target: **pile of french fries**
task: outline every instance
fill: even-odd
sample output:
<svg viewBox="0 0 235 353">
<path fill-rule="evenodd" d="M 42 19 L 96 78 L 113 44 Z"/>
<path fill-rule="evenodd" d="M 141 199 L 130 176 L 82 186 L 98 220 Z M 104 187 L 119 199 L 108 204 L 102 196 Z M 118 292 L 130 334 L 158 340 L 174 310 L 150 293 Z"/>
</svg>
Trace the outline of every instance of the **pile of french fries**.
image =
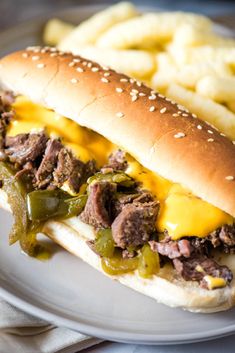
<svg viewBox="0 0 235 353">
<path fill-rule="evenodd" d="M 184 106 L 192 112 L 216 127 L 233 140 L 235 140 L 235 40 L 218 35 L 214 29 L 214 25 L 210 19 L 204 16 L 190 13 L 175 12 L 139 13 L 133 4 L 126 2 L 121 2 L 98 13 L 75 27 L 56 19 L 51 19 L 47 24 L 44 31 L 44 42 L 48 45 L 53 45 L 64 51 L 70 51 L 126 74 L 140 80 Z"/>
</svg>

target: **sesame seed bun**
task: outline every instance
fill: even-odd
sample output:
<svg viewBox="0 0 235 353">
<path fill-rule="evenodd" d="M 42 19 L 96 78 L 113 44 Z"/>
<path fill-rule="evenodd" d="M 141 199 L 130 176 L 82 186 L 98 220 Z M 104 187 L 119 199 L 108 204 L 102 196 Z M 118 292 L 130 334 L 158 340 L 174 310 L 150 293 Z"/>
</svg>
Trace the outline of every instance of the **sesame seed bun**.
<svg viewBox="0 0 235 353">
<path fill-rule="evenodd" d="M 128 152 L 147 168 L 170 180 L 181 184 L 188 188 L 197 196 L 225 211 L 235 217 L 235 147 L 230 140 L 220 134 L 217 130 L 186 111 L 180 106 L 140 83 L 123 75 L 81 57 L 47 48 L 31 47 L 24 51 L 20 51 L 7 56 L 0 61 L 0 78 L 2 86 L 13 91 L 27 96 L 35 102 L 42 104 L 71 119 L 81 125 L 89 128 L 99 133 Z"/>
</svg>

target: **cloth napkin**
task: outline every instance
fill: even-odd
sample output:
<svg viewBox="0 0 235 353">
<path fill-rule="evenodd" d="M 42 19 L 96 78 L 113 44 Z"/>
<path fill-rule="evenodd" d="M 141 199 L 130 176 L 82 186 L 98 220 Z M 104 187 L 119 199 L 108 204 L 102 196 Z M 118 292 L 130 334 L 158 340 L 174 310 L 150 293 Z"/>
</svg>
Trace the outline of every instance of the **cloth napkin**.
<svg viewBox="0 0 235 353">
<path fill-rule="evenodd" d="M 81 350 L 92 346 L 101 342 L 101 340 L 97 338 L 93 338 L 63 327 L 57 327 L 37 318 L 27 314 L 1 299 L 0 300 L 0 353 L 73 353 L 81 351 Z"/>
</svg>

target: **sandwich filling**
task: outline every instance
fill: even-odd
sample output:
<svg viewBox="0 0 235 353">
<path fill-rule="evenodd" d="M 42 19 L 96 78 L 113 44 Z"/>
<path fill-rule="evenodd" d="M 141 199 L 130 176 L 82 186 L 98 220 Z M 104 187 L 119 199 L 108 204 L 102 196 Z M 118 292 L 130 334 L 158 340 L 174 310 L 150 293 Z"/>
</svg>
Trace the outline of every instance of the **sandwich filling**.
<svg viewBox="0 0 235 353">
<path fill-rule="evenodd" d="M 77 216 L 84 222 L 93 226 L 96 230 L 96 239 L 87 242 L 91 249 L 101 257 L 103 270 L 112 275 L 116 275 L 137 270 L 140 276 L 147 278 L 157 274 L 160 267 L 169 262 L 173 265 L 175 271 L 185 280 L 197 281 L 202 288 L 212 289 L 228 285 L 234 277 L 228 267 L 220 265 L 213 258 L 214 249 L 227 253 L 235 253 L 235 228 L 233 218 L 221 210 L 194 196 L 190 191 L 179 185 L 164 179 L 140 165 L 136 160 L 123 150 L 95 132 L 80 126 L 74 122 L 21 96 L 15 99 L 6 91 L 0 99 L 0 172 L 1 186 L 8 196 L 8 200 L 15 218 L 15 223 L 10 235 L 10 244 L 19 241 L 23 250 L 31 256 L 36 256 L 44 251 L 37 241 L 36 236 L 46 220 L 56 218 L 60 219 Z"/>
</svg>

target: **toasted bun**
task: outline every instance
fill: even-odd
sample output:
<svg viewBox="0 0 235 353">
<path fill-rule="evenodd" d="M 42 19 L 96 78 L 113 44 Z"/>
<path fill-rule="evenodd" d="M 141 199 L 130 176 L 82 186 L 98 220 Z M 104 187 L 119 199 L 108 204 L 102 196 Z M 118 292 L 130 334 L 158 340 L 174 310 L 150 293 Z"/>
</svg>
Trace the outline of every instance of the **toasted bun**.
<svg viewBox="0 0 235 353">
<path fill-rule="evenodd" d="M 220 289 L 208 290 L 200 288 L 197 282 L 185 281 L 181 278 L 171 266 L 165 265 L 160 271 L 158 275 L 154 276 L 150 279 L 144 279 L 139 276 L 137 272 L 114 276 L 108 276 L 112 279 L 116 280 L 130 288 L 135 290 L 154 299 L 158 302 L 173 307 L 179 307 L 194 312 L 210 313 L 227 310 L 235 305 L 235 280 L 228 286 Z M 94 228 L 82 222 L 77 216 L 62 222 L 54 221 L 49 221 L 44 225 L 43 232 L 53 240 L 71 253 L 78 257 L 96 269 L 107 275 L 102 269 L 100 257 L 93 252 L 87 244 L 87 240 L 91 240 L 95 238 L 95 232 Z M 220 263 L 228 266 L 235 276 L 235 259 L 233 255 L 226 255 L 222 258 L 220 253 Z M 0 189 L 0 207 L 10 210 L 7 200 L 6 194 Z"/>
<path fill-rule="evenodd" d="M 135 290 L 156 300 L 157 302 L 165 304 L 171 307 L 179 307 L 194 312 L 198 312 L 209 313 L 226 310 L 235 305 L 235 285 L 233 280 L 231 285 L 220 289 L 208 290 L 200 288 L 197 282 L 187 281 L 183 280 L 170 265 L 165 265 L 157 275 L 149 279 L 144 279 L 138 275 L 138 272 L 115 276 L 108 276 L 111 278 L 117 280 L 121 283 Z M 93 267 L 98 270 L 107 275 L 103 270 L 101 264 L 101 259 L 89 247 L 86 242 L 89 239 L 95 239 L 95 232 L 94 228 L 83 223 L 77 218 L 73 218 L 62 223 L 54 221 L 50 221 L 46 223 L 43 230 L 49 237 L 71 253 L 79 257 Z M 235 260 L 233 255 L 225 255 L 223 260 L 220 259 L 220 263 L 229 264 L 231 271 L 235 272 Z"/>
<path fill-rule="evenodd" d="M 33 47 L 12 54 L 0 60 L 0 79 L 3 87 L 27 96 L 34 101 L 44 105 L 88 128 L 101 134 L 131 154 L 145 167 L 172 181 L 180 183 L 190 189 L 196 195 L 230 214 L 235 217 L 235 146 L 211 126 L 183 110 L 177 104 L 158 94 L 154 94 L 151 89 L 123 75 L 106 68 L 101 68 L 98 64 L 71 54 L 59 52 L 54 49 Z M 136 100 L 132 101 L 133 94 L 137 96 Z"/>
</svg>

